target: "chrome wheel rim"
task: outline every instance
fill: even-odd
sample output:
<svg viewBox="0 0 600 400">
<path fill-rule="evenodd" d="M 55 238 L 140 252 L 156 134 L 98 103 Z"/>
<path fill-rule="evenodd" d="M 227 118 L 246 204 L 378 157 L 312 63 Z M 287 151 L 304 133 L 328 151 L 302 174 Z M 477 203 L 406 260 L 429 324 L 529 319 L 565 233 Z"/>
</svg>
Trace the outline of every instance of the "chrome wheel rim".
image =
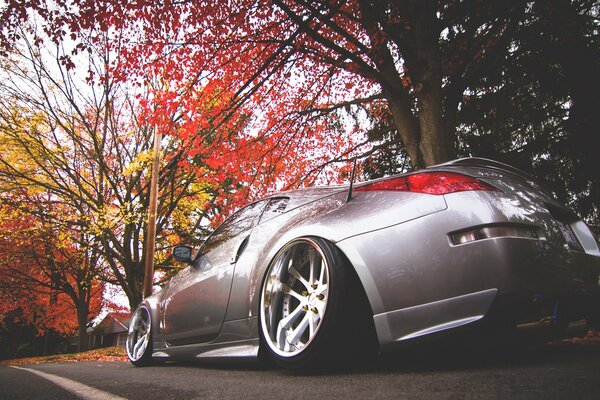
<svg viewBox="0 0 600 400">
<path fill-rule="evenodd" d="M 329 287 L 329 267 L 325 257 L 319 246 L 309 239 L 299 239 L 288 244 L 276 256 L 269 269 L 261 295 L 261 321 L 264 337 L 269 347 L 277 354 L 284 357 L 291 357 L 300 353 L 313 341 L 322 325 L 328 301 Z"/>
<path fill-rule="evenodd" d="M 133 361 L 138 361 L 143 357 L 149 344 L 151 328 L 149 311 L 146 308 L 142 307 L 135 312 L 130 322 L 126 344 L 127 353 L 129 358 Z"/>
</svg>

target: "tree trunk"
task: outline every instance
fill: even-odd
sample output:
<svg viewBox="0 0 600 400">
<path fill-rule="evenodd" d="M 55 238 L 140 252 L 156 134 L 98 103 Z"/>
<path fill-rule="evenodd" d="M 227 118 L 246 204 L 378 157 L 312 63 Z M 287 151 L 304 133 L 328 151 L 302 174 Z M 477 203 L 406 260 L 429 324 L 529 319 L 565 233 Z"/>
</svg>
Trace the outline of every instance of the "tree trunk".
<svg viewBox="0 0 600 400">
<path fill-rule="evenodd" d="M 87 303 L 85 304 L 78 304 L 77 307 L 78 336 L 77 351 L 80 352 L 88 350 L 88 340 L 87 325 L 88 311 L 88 307 Z"/>
<path fill-rule="evenodd" d="M 414 168 L 421 168 L 426 166 L 424 163 L 419 151 L 420 143 L 421 140 L 419 126 L 411 111 L 410 105 L 408 104 L 396 95 L 392 95 L 386 94 L 388 105 L 391 112 L 394 124 L 400 136 L 403 145 Z"/>
<path fill-rule="evenodd" d="M 398 47 L 402 52 L 402 56 L 406 70 L 404 74 L 410 79 L 416 104 L 406 96 L 385 93 L 394 121 L 411 162 L 415 168 L 422 168 L 447 161 L 454 156 L 454 144 L 450 137 L 450 132 L 446 127 L 443 114 L 442 71 L 439 43 L 440 36 L 436 2 L 430 1 L 418 1 L 409 0 L 399 2 L 397 11 L 407 22 L 407 28 L 399 32 L 390 31 Z M 384 15 L 380 19 L 385 20 Z"/>
<path fill-rule="evenodd" d="M 416 113 L 419 123 L 420 134 L 419 149 L 419 155 L 424 165 L 419 166 L 429 166 L 448 161 L 453 151 L 453 144 L 446 129 L 443 116 L 442 73 L 441 58 L 439 46 L 440 35 L 436 13 L 437 8 L 434 2 L 409 2 L 412 19 L 412 31 L 407 37 L 405 42 L 407 51 L 405 55 L 407 68 L 411 75 L 417 101 L 417 108 Z"/>
<path fill-rule="evenodd" d="M 419 150 L 425 167 L 441 163 L 450 160 L 453 151 L 452 142 L 446 129 L 442 113 L 441 77 L 432 77 L 418 93 L 418 99 L 419 109 L 418 114 L 420 129 L 420 135 Z"/>
</svg>

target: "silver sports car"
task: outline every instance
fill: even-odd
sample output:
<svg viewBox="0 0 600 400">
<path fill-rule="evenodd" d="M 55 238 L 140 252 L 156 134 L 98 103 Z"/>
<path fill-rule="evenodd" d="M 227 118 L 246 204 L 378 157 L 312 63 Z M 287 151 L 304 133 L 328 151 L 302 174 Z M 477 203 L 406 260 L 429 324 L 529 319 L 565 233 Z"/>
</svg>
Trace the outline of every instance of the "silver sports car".
<svg viewBox="0 0 600 400">
<path fill-rule="evenodd" d="M 600 254 L 597 240 L 583 221 L 537 186 L 525 173 L 507 165 L 486 159 L 465 158 L 411 173 L 345 186 L 309 188 L 281 193 L 247 205 L 221 224 L 194 255 L 190 247 L 175 247 L 174 257 L 189 264 L 159 292 L 145 299 L 132 315 L 127 342 L 127 354 L 133 365 L 145 365 L 158 360 L 240 358 L 257 358 L 260 352 L 282 366 L 294 369 L 307 369 L 369 349 L 384 354 L 423 337 L 459 332 L 467 327 L 492 326 L 494 331 L 545 329 L 561 335 L 578 326 L 598 326 L 600 322 Z"/>
</svg>

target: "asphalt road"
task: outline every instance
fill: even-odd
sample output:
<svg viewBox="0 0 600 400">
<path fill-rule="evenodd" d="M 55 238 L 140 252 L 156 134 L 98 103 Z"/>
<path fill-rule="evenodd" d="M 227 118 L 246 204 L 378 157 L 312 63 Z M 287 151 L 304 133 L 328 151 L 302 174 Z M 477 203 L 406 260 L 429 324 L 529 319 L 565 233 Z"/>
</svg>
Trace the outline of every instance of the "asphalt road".
<svg viewBox="0 0 600 400">
<path fill-rule="evenodd" d="M 26 365 L 22 369 L 0 366 L 0 399 L 113 399 L 117 398 L 138 399 L 401 399 L 600 399 L 600 345 L 555 345 L 490 353 L 464 354 L 405 355 L 395 359 L 313 375 L 299 375 L 274 367 L 269 367 L 258 364 L 169 364 L 144 368 L 135 368 L 128 363 L 116 362 L 92 362 Z M 46 375 L 40 377 L 35 371 Z"/>
</svg>

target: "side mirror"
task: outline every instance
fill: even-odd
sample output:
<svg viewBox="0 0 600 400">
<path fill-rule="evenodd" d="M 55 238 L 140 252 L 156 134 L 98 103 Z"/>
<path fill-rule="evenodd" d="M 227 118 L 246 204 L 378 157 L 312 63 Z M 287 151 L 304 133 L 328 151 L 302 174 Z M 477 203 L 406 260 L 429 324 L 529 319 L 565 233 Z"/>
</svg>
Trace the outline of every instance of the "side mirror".
<svg viewBox="0 0 600 400">
<path fill-rule="evenodd" d="M 187 263 L 191 263 L 192 261 L 192 247 L 183 245 L 178 245 L 180 246 L 175 246 L 173 249 L 173 256 L 177 261 Z"/>
</svg>

